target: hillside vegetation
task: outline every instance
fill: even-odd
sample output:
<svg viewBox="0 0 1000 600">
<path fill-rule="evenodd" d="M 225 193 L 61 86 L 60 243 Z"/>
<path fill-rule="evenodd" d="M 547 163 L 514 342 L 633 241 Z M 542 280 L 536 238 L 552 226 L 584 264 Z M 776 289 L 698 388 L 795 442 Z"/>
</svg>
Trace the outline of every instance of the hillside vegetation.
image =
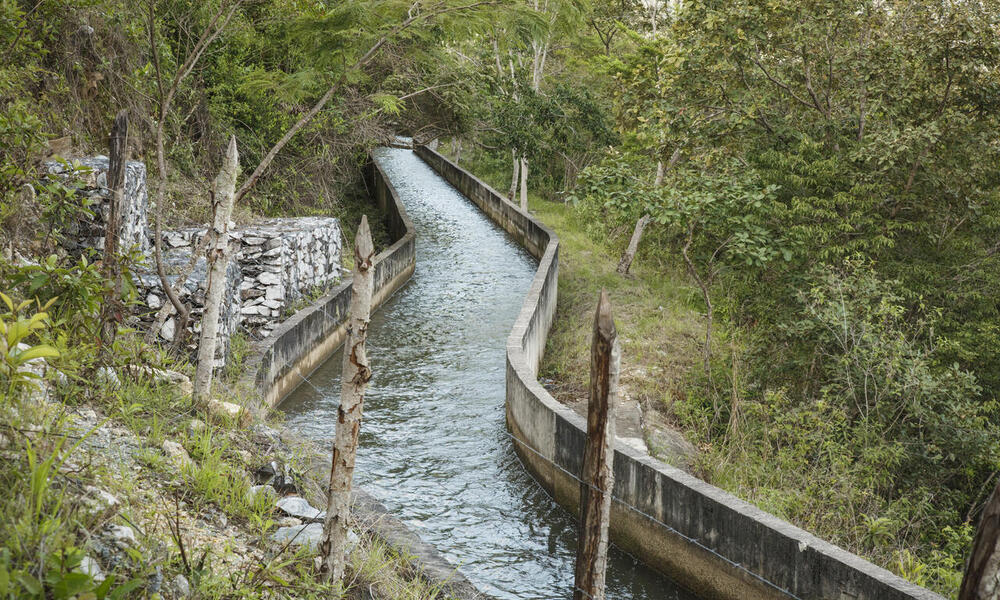
<svg viewBox="0 0 1000 600">
<path fill-rule="evenodd" d="M 611 289 L 625 343 L 625 380 L 702 450 L 702 477 L 920 584 L 955 595 L 978 515 L 996 482 L 1000 459 L 998 339 L 998 124 L 1000 32 L 996 3 L 892 2 L 779 2 L 695 0 L 659 3 L 595 2 L 580 13 L 561 3 L 545 42 L 544 71 L 538 75 L 530 36 L 519 46 L 500 32 L 472 63 L 490 87 L 468 134 L 454 138 L 446 150 L 505 191 L 512 180 L 510 147 L 527 159 L 531 207 L 568 239 L 561 278 L 559 318 L 542 370 L 569 388 L 585 388 L 586 311 L 601 286 Z M 641 236 L 633 272 L 613 280 L 613 270 L 637 228 Z M 590 247 L 577 241 L 581 232 L 593 237 Z M 569 203 L 554 214 L 552 201 Z"/>
<path fill-rule="evenodd" d="M 0 289 L 13 300 L 0 308 L 3 323 L 27 322 L 21 338 L 70 383 L 56 388 L 59 403 L 92 405 L 118 420 L 127 419 L 129 401 L 95 382 L 100 369 L 145 365 L 190 372 L 189 357 L 148 345 L 124 327 L 110 348 L 100 343 L 110 283 L 97 252 L 82 259 L 62 251 L 61 238 L 88 210 L 66 184 L 43 178 L 43 159 L 105 152 L 112 118 L 124 108 L 131 119 L 130 156 L 144 161 L 166 225 L 207 222 L 209 188 L 231 135 L 243 156 L 236 219 L 311 214 L 342 216 L 349 239 L 365 204 L 357 170 L 367 150 L 397 134 L 446 141 L 445 152 L 554 226 L 565 238 L 558 318 L 542 370 L 554 387 L 576 396 L 585 388 L 588 316 L 601 286 L 610 289 L 625 346 L 624 381 L 650 415 L 681 430 L 701 453 L 694 471 L 709 481 L 934 591 L 955 596 L 976 523 L 1000 471 L 1000 85 L 1000 3 L 929 0 L 579 0 L 302 2 L 297 0 L 0 1 Z M 6 537 L 0 567 L 42 580 L 47 568 L 62 573 L 60 550 L 82 544 L 80 529 L 61 519 L 31 538 Z M 39 495 L 37 468 L 68 444 L 64 428 L 46 446 L 18 431 L 35 427 L 29 410 L 23 424 L 4 432 L 20 462 L 4 471 L 8 511 Z M 23 391 L 11 352 L 0 374 L 6 409 L 17 411 Z M 254 523 L 256 509 L 240 505 L 235 513 Z M 35 516 L 60 508 L 35 501 Z M 11 595 L 36 588 L 19 579 Z M 125 284 L 126 312 L 138 310 Z M 183 403 L 176 413 L 194 417 L 194 407 Z M 209 496 L 219 510 L 233 505 Z M 183 437 L 194 454 L 198 439 Z"/>
</svg>

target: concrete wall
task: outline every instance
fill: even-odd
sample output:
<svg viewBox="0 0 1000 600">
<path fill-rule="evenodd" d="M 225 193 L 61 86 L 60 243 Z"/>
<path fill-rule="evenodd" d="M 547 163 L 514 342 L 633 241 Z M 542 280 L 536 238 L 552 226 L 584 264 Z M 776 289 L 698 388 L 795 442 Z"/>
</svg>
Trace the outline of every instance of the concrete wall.
<svg viewBox="0 0 1000 600">
<path fill-rule="evenodd" d="M 741 600 L 745 598 L 823 600 L 941 600 L 940 596 L 912 584 L 688 474 L 617 441 L 614 460 L 615 482 L 610 534 L 615 543 L 706 599 Z M 417 154 L 539 259 L 538 269 L 507 342 L 507 387 L 506 410 L 508 427 L 519 442 L 514 447 L 528 469 L 560 504 L 578 513 L 583 452 L 586 435 L 586 421 L 553 398 L 537 380 L 537 372 L 556 307 L 559 241 L 555 234 L 479 180 L 427 147 L 416 147 Z"/>
<path fill-rule="evenodd" d="M 351 296 L 351 282 L 348 276 L 345 282 L 306 308 L 297 312 L 277 328 L 264 340 L 256 344 L 244 381 L 258 391 L 262 407 L 274 407 L 341 346 L 346 336 L 346 319 Z M 364 167 L 365 181 L 371 195 L 379 207 L 388 214 L 388 228 L 395 242 L 376 256 L 372 310 L 376 309 L 409 279 L 415 268 L 415 232 L 397 193 L 378 165 L 372 161 Z"/>
</svg>

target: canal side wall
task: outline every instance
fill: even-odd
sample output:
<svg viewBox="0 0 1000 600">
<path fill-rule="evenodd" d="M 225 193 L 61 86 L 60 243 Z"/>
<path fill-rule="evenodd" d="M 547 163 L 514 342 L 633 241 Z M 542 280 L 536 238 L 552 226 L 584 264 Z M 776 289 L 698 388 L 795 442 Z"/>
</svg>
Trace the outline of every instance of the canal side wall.
<svg viewBox="0 0 1000 600">
<path fill-rule="evenodd" d="M 258 393 L 259 408 L 274 408 L 286 396 L 304 382 L 306 378 L 342 345 L 346 336 L 346 322 L 351 296 L 351 278 L 349 275 L 343 283 L 307 307 L 297 312 L 274 330 L 267 338 L 256 344 L 247 365 L 245 384 Z M 394 243 L 375 257 L 372 312 L 408 281 L 415 269 L 415 230 L 393 186 L 377 163 L 371 159 L 364 167 L 364 177 L 369 193 L 375 202 L 387 215 L 387 226 Z"/>
<path fill-rule="evenodd" d="M 615 480 L 610 529 L 614 543 L 704 598 L 724 600 L 799 598 L 803 600 L 944 600 L 939 596 L 814 536 L 680 470 L 646 455 L 617 440 L 615 446 L 614 469 Z M 508 427 L 517 441 L 515 448 L 528 469 L 558 502 L 578 515 L 586 420 L 554 399 L 537 380 L 537 373 L 556 308 L 558 277 L 558 239 L 555 233 L 521 210 L 489 186 L 429 148 L 417 146 L 415 153 L 539 259 L 539 266 L 507 343 L 506 415 Z"/>
</svg>

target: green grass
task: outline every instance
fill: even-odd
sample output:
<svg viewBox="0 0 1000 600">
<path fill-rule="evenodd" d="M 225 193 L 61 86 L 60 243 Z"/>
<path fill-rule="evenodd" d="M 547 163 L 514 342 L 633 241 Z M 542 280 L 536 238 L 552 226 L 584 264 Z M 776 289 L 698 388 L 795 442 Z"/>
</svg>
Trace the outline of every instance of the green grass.
<svg viewBox="0 0 1000 600">
<path fill-rule="evenodd" d="M 585 396 L 589 373 L 590 339 L 599 292 L 605 288 L 610 298 L 622 351 L 622 384 L 642 401 L 663 408 L 668 408 L 681 390 L 687 372 L 698 363 L 705 322 L 695 290 L 687 284 L 681 273 L 648 264 L 640 254 L 628 276 L 617 274 L 617 252 L 599 243 L 582 228 L 569 205 L 535 198 L 529 202 L 529 208 L 540 220 L 554 229 L 560 237 L 560 270 L 556 321 L 550 333 L 540 375 L 558 380 L 557 395 Z"/>
</svg>

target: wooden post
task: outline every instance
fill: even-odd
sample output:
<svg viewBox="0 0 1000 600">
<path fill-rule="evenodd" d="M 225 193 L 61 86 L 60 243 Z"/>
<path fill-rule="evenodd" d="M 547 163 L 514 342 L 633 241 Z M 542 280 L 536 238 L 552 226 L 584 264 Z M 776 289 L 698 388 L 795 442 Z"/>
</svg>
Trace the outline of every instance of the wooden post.
<svg viewBox="0 0 1000 600">
<path fill-rule="evenodd" d="M 343 357 L 341 396 L 332 457 L 327 514 L 319 549 L 322 560 L 321 575 L 325 581 L 339 581 L 343 577 L 350 508 L 351 489 L 363 407 L 364 396 L 371 373 L 366 353 L 366 340 L 372 301 L 374 266 L 373 262 L 375 254 L 367 218 L 363 216 L 356 235 L 355 246 L 355 268 L 353 276 L 352 293 Z"/>
<path fill-rule="evenodd" d="M 982 514 L 959 593 L 958 600 L 1000 600 L 1000 483 L 998 483 L 986 505 Z"/>
<path fill-rule="evenodd" d="M 226 273 L 229 261 L 229 221 L 232 214 L 236 181 L 239 169 L 239 160 L 235 136 L 232 136 L 221 168 L 215 182 L 212 196 L 213 226 L 206 234 L 210 237 L 207 252 L 207 277 L 205 306 L 202 319 L 193 396 L 199 406 L 207 405 L 211 389 L 220 311 L 226 284 Z"/>
<path fill-rule="evenodd" d="M 109 351 L 114 341 L 118 325 L 121 320 L 123 308 L 121 303 L 122 285 L 119 261 L 119 240 L 121 225 L 122 206 L 124 199 L 125 168 L 127 159 L 128 127 L 127 111 L 123 110 L 116 115 L 109 139 L 109 168 L 107 174 L 107 185 L 110 191 L 109 207 L 105 216 L 105 229 L 103 270 L 105 279 L 110 284 L 106 292 L 101 317 L 101 343 L 102 353 Z"/>
<path fill-rule="evenodd" d="M 617 335 L 606 290 L 602 289 L 594 321 L 591 362 L 590 397 L 588 415 L 588 427 L 581 486 L 581 527 L 575 570 L 574 600 L 603 600 L 605 593 L 605 580 L 608 540 L 608 529 L 613 487 L 613 466 L 615 427 L 613 407 L 617 397 L 620 357 Z"/>
</svg>

